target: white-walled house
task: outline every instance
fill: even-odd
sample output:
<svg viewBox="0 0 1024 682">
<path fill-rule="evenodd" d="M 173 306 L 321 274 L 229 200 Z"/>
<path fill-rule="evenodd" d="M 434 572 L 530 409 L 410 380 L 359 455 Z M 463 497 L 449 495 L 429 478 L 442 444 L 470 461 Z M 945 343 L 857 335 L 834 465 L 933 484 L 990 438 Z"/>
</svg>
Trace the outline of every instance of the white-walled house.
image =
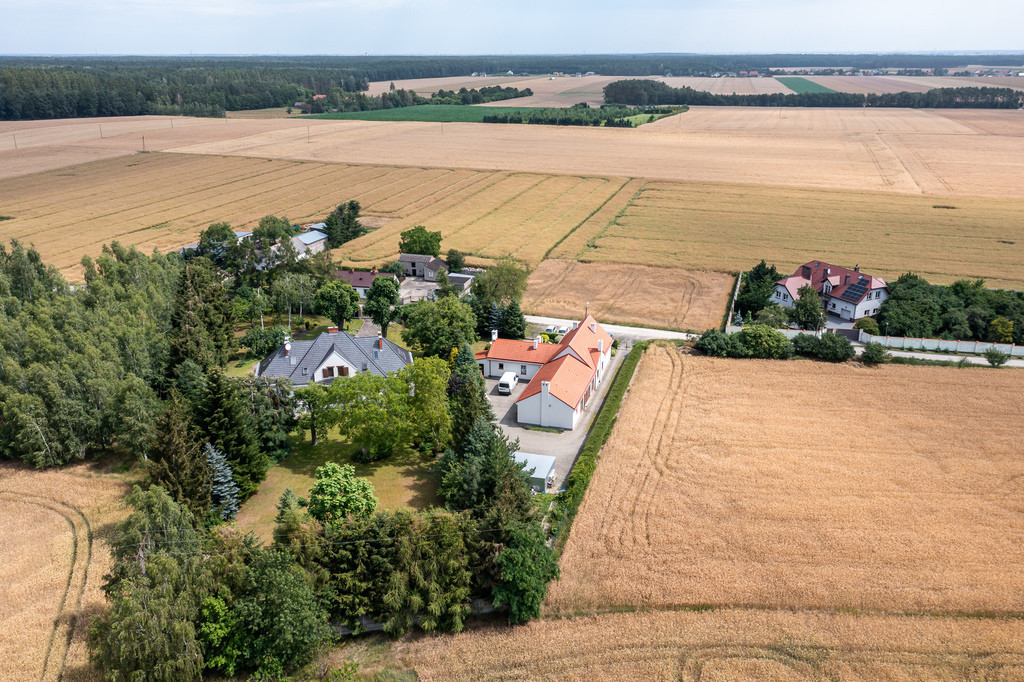
<svg viewBox="0 0 1024 682">
<path fill-rule="evenodd" d="M 331 327 L 313 340 L 299 341 L 287 341 L 259 363 L 256 376 L 288 378 L 297 388 L 314 383 L 328 384 L 336 378 L 367 371 L 380 377 L 413 363 L 411 352 L 382 337 L 355 337 L 346 332 L 339 332 L 337 327 Z"/>
<path fill-rule="evenodd" d="M 488 350 L 477 354 L 476 359 L 486 377 L 500 377 L 505 371 L 514 371 L 522 380 L 530 379 L 516 402 L 517 418 L 519 423 L 570 430 L 574 428 L 601 382 L 610 363 L 612 337 L 589 315 L 564 336 L 558 344 L 544 344 L 535 339 L 527 341 L 497 339 Z"/>
<path fill-rule="evenodd" d="M 889 296 L 889 290 L 884 280 L 860 272 L 859 265 L 852 270 L 820 261 L 811 261 L 801 266 L 793 275 L 777 281 L 769 301 L 791 309 L 799 298 L 798 292 L 803 286 L 810 285 L 818 292 L 824 309 L 828 314 L 847 320 L 854 320 L 877 314 L 882 304 Z"/>
</svg>

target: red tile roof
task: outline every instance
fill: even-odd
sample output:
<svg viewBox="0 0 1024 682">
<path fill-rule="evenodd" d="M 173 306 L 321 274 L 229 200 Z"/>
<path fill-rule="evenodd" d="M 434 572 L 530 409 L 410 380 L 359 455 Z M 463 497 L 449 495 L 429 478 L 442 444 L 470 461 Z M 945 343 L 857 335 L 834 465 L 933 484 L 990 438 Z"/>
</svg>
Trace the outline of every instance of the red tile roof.
<svg viewBox="0 0 1024 682">
<path fill-rule="evenodd" d="M 886 282 L 882 279 L 865 274 L 856 269 L 850 269 L 820 261 L 810 261 L 802 266 L 791 276 L 781 279 L 776 283 L 785 287 L 795 301 L 798 297 L 797 292 L 803 286 L 810 284 L 819 294 L 823 294 L 825 280 L 831 284 L 832 288 L 827 296 L 834 298 L 841 298 L 857 304 L 869 291 L 887 287 Z M 865 291 L 861 292 L 859 296 L 844 296 L 844 291 L 858 283 L 865 284 Z"/>
<path fill-rule="evenodd" d="M 562 345 L 538 343 L 536 349 L 533 348 L 533 341 L 504 339 L 497 339 L 486 352 L 485 358 L 513 362 L 543 364 L 549 361 L 561 347 Z"/>
<path fill-rule="evenodd" d="M 602 342 L 602 352 L 609 353 L 613 339 L 596 321 L 592 316 L 588 316 L 577 327 L 566 334 L 555 348 L 555 359 L 543 366 L 532 379 L 516 402 L 518 402 L 541 392 L 541 382 L 546 381 L 550 382 L 549 390 L 551 395 L 575 409 L 584 396 L 596 373 L 599 360 L 598 341 Z"/>
<path fill-rule="evenodd" d="M 344 270 L 338 270 L 334 273 L 338 279 L 346 282 L 354 287 L 370 287 L 373 281 L 378 277 L 389 277 L 397 279 L 396 275 L 392 273 L 373 272 Z"/>
</svg>

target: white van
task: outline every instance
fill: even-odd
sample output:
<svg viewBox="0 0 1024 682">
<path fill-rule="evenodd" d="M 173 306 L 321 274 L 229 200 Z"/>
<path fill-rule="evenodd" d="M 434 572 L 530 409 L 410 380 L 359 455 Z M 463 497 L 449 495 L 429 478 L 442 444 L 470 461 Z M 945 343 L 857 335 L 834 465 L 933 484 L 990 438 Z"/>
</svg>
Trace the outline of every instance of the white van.
<svg viewBox="0 0 1024 682">
<path fill-rule="evenodd" d="M 518 383 L 518 376 L 515 372 L 508 371 L 503 374 L 499 380 L 498 385 L 498 393 L 504 395 L 510 395 L 515 387 Z"/>
</svg>

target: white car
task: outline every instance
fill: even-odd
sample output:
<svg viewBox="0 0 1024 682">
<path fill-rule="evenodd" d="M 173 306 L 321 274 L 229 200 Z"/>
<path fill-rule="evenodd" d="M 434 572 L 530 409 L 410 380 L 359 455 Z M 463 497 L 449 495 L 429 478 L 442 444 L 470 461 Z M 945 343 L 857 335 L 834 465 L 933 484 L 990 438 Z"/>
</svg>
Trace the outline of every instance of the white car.
<svg viewBox="0 0 1024 682">
<path fill-rule="evenodd" d="M 554 325 L 550 325 L 552 326 L 549 326 L 544 329 L 544 333 L 554 333 L 556 329 Z"/>
<path fill-rule="evenodd" d="M 564 326 L 558 328 L 556 333 L 560 335 L 564 335 L 568 332 L 568 328 Z"/>
</svg>

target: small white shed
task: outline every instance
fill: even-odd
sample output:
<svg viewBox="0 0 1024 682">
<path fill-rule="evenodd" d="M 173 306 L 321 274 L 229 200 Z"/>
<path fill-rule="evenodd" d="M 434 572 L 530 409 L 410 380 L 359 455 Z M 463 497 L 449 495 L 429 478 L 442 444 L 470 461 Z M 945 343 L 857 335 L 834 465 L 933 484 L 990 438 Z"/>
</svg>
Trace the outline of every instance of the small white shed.
<svg viewBox="0 0 1024 682">
<path fill-rule="evenodd" d="M 554 485 L 554 477 L 556 460 L 553 456 L 515 451 L 513 455 L 515 461 L 525 464 L 524 470 L 528 473 L 531 487 L 536 491 L 542 493 L 546 491 L 550 484 Z"/>
</svg>

